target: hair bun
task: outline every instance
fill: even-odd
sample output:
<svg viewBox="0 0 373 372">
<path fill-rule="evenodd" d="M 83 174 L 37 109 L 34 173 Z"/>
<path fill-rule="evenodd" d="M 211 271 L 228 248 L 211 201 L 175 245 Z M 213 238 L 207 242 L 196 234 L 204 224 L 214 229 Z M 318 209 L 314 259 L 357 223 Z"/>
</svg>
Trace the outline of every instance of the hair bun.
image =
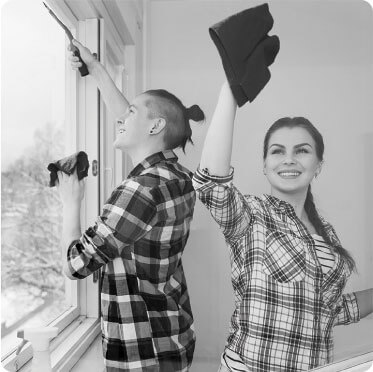
<svg viewBox="0 0 373 372">
<path fill-rule="evenodd" d="M 186 109 L 186 114 L 188 119 L 198 122 L 199 121 L 201 121 L 205 119 L 205 116 L 203 112 L 199 106 L 197 105 L 192 105 L 191 107 L 187 108 Z"/>
</svg>

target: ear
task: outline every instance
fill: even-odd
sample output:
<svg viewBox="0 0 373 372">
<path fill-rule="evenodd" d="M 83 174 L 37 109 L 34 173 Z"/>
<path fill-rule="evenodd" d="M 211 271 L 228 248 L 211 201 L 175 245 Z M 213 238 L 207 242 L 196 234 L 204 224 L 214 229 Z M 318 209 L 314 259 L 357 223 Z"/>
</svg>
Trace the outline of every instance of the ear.
<svg viewBox="0 0 373 372">
<path fill-rule="evenodd" d="M 324 161 L 320 161 L 316 169 L 315 176 L 316 178 L 321 172 Z"/>
<path fill-rule="evenodd" d="M 266 163 L 264 160 L 263 165 L 263 174 L 266 175 L 267 173 L 266 167 Z"/>
<path fill-rule="evenodd" d="M 165 127 L 166 125 L 166 120 L 163 118 L 157 118 L 155 119 L 154 119 L 150 128 L 150 130 L 149 132 L 151 135 L 160 133 Z"/>
</svg>

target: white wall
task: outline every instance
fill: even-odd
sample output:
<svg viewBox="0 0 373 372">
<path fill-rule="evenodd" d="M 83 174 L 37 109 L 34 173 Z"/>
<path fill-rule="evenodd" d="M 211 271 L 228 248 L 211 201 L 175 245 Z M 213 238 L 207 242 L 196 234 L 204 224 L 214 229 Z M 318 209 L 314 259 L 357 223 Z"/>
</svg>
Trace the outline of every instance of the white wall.
<svg viewBox="0 0 373 372">
<path fill-rule="evenodd" d="M 323 215 L 334 225 L 345 247 L 351 251 L 356 260 L 359 273 L 351 278 L 347 290 L 356 290 L 372 287 L 373 240 L 370 234 L 373 226 L 373 174 L 373 104 L 373 34 L 372 11 L 368 3 L 360 1 L 276 1 L 268 2 L 275 24 L 270 34 L 278 34 L 282 46 L 275 62 L 271 67 L 272 78 L 254 102 L 241 108 L 238 113 L 232 164 L 236 170 L 235 182 L 244 193 L 260 194 L 269 191 L 268 184 L 262 173 L 262 143 L 266 129 L 277 119 L 284 116 L 304 116 L 310 119 L 323 134 L 326 146 L 324 170 L 313 186 L 316 202 Z M 193 137 L 196 146 L 187 148 L 187 156 L 180 154 L 181 163 L 193 170 L 197 167 L 206 131 L 224 75 L 219 55 L 208 33 L 208 27 L 231 14 L 261 3 L 250 1 L 151 1 L 147 4 L 146 57 L 146 89 L 165 88 L 179 96 L 187 106 L 197 103 L 203 108 L 207 116 L 207 124 L 194 126 Z M 184 257 L 184 263 L 196 322 L 197 340 L 196 358 L 216 359 L 223 349 L 233 305 L 228 252 L 220 232 L 201 203 L 197 203 L 192 233 Z M 338 337 L 344 337 L 339 330 Z"/>
</svg>

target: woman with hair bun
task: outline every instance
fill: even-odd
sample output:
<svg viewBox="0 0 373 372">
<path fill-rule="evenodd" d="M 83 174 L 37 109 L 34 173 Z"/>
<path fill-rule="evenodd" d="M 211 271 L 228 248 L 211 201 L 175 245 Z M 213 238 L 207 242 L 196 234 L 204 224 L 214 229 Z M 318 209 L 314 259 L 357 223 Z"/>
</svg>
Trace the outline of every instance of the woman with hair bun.
<svg viewBox="0 0 373 372">
<path fill-rule="evenodd" d="M 198 197 L 209 210 L 221 229 L 230 250 L 232 283 L 234 288 L 235 308 L 231 321 L 229 334 L 221 361 L 220 371 L 283 372 L 308 370 L 332 362 L 333 340 L 332 331 L 334 325 L 354 323 L 373 311 L 373 289 L 346 294 L 341 294 L 348 278 L 356 266 L 349 252 L 341 244 L 334 229 L 317 211 L 311 191 L 311 181 L 320 174 L 323 162 L 324 144 L 322 136 L 310 121 L 302 117 L 281 118 L 271 126 L 264 138 L 263 171 L 271 186 L 271 192 L 262 196 L 244 195 L 232 183 L 234 171 L 230 164 L 232 148 L 234 121 L 237 106 L 229 85 L 225 83 L 222 87 L 216 108 L 206 137 L 200 165 L 194 176 L 194 184 Z"/>
<path fill-rule="evenodd" d="M 75 175 L 68 176 L 59 172 L 59 190 L 64 208 L 62 247 L 62 255 L 65 260 L 64 272 L 70 279 L 82 279 L 102 268 L 101 291 L 101 318 L 104 361 L 107 371 L 178 372 L 187 371 L 192 363 L 195 341 L 192 312 L 181 257 L 188 239 L 196 198 L 192 183 L 192 173 L 180 164 L 173 150 L 180 147 L 184 152 L 187 143 L 192 142 L 190 121 L 204 121 L 204 114 L 196 104 L 188 108 L 174 95 L 163 89 L 147 91 L 139 95 L 130 103 L 116 87 L 105 69 L 83 45 L 74 41 L 109 110 L 117 117 L 118 132 L 113 146 L 127 153 L 135 166 L 126 179 L 112 192 L 94 226 L 82 234 L 79 221 L 80 203 L 84 194 L 84 186 Z M 72 69 L 77 69 L 82 66 L 77 57 L 70 55 Z"/>
</svg>

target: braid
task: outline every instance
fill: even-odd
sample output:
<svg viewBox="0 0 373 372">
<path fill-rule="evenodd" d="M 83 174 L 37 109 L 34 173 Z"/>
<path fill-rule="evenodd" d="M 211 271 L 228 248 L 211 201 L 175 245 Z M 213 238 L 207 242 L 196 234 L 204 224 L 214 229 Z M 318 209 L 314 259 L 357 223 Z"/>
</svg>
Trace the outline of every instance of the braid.
<svg viewBox="0 0 373 372">
<path fill-rule="evenodd" d="M 321 236 L 322 236 L 326 243 L 330 245 L 334 245 L 333 244 L 330 239 L 319 216 L 315 206 L 313 196 L 311 192 L 311 186 L 309 185 L 306 198 L 304 207 L 308 217 L 310 221 L 315 228 L 317 233 Z"/>
<path fill-rule="evenodd" d="M 311 186 L 309 185 L 306 198 L 304 207 L 308 217 L 310 221 L 315 228 L 317 233 L 322 236 L 326 243 L 334 248 L 341 256 L 346 262 L 350 271 L 356 271 L 356 266 L 354 260 L 348 251 L 338 244 L 338 245 L 334 244 L 331 240 L 321 220 L 316 208 L 311 190 Z"/>
</svg>

